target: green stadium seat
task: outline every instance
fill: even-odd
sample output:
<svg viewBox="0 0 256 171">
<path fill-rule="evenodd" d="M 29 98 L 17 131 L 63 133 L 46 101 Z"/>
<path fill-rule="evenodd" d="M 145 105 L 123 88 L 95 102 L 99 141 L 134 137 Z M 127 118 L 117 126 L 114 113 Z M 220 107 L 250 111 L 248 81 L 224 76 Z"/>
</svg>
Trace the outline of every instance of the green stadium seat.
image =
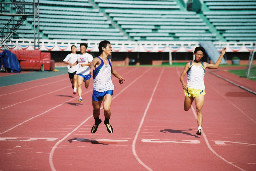
<svg viewBox="0 0 256 171">
<path fill-rule="evenodd" d="M 177 6 L 164 6 L 166 5 L 161 6 L 157 5 L 159 6 L 153 5 L 136 5 L 120 4 L 99 4 L 99 7 L 104 8 L 123 8 L 132 9 L 130 8 L 137 9 L 150 9 L 148 8 L 157 9 L 177 9 L 178 11 L 179 7 Z"/>
<path fill-rule="evenodd" d="M 93 20 L 83 20 L 81 21 L 80 19 L 76 19 L 68 20 L 56 18 L 41 18 L 40 21 L 40 23 L 62 23 L 77 24 L 103 24 L 101 25 L 111 24 L 111 22 L 109 21 L 103 21 L 101 22 Z M 28 18 L 28 21 L 32 22 L 33 20 L 33 18 Z"/>
<path fill-rule="evenodd" d="M 201 40 L 210 41 L 218 41 L 217 36 L 221 35 L 226 41 L 251 41 L 255 38 L 256 30 L 256 0 L 202 0 L 203 6 L 202 11 L 204 18 L 195 12 L 184 9 L 177 0 L 152 0 L 148 1 L 144 0 L 96 0 L 92 1 L 84 0 L 40 0 L 40 26 L 41 36 L 46 39 L 83 40 L 100 40 L 104 39 L 126 41 L 128 35 L 131 40 L 138 41 L 197 41 Z M 21 26 L 17 32 L 21 36 L 28 38 L 33 37 L 33 25 L 34 21 L 33 17 L 27 17 L 26 22 Z M 6 22 L 7 16 L 1 16 L 0 23 L 2 26 Z M 25 2 L 33 2 L 33 0 L 25 0 Z M 96 3 L 97 8 L 91 4 Z M 28 8 L 26 10 L 32 10 Z"/>
<path fill-rule="evenodd" d="M 179 18 L 183 19 L 184 18 L 191 19 L 196 18 L 200 18 L 199 16 L 194 14 L 193 12 L 192 16 L 189 12 L 189 14 L 185 13 L 179 14 L 180 13 L 172 14 L 173 13 L 167 14 L 146 14 L 148 15 L 142 14 L 136 14 L 120 13 L 110 13 L 109 16 L 112 17 L 121 17 L 126 18 L 124 17 L 133 18 L 157 18 L 155 19 L 163 17 L 167 19 L 170 18 L 174 18 L 179 19 Z"/>
<path fill-rule="evenodd" d="M 145 33 L 150 32 L 151 34 L 152 30 L 153 29 L 126 29 L 125 31 L 128 33 Z"/>
<path fill-rule="evenodd" d="M 74 35 L 49 35 L 49 38 L 54 39 L 61 39 L 76 40 L 107 40 L 105 39 L 110 40 L 116 40 L 123 41 L 128 39 L 124 37 L 109 37 L 108 35 L 106 36 L 95 36 L 79 35 L 80 36 L 76 35 L 78 36 Z"/>
<path fill-rule="evenodd" d="M 172 41 L 175 39 L 172 37 L 146 37 L 146 40 L 149 41 Z"/>
<path fill-rule="evenodd" d="M 44 31 L 45 34 L 49 35 L 53 34 L 51 35 L 84 35 L 99 36 L 103 34 L 100 32 L 91 32 L 93 31 L 88 32 L 76 31 L 78 32 L 70 31 Z M 118 32 L 119 33 L 115 32 L 113 32 L 112 31 L 111 36 L 123 36 L 123 34 Z"/>
<path fill-rule="evenodd" d="M 131 33 L 130 36 L 134 36 L 134 37 L 138 36 L 143 37 L 164 37 L 165 36 L 166 37 L 167 36 L 168 38 L 169 34 L 167 33 Z"/>
<path fill-rule="evenodd" d="M 55 5 L 62 6 L 72 6 L 87 7 L 91 7 L 91 4 L 87 3 L 89 2 L 81 1 L 72 1 L 74 2 L 70 1 L 71 2 L 66 1 L 46 0 L 40 0 L 39 3 L 43 5 L 53 5 L 57 6 Z"/>
<path fill-rule="evenodd" d="M 140 0 L 142 1 L 126 0 L 125 1 L 119 0 L 95 0 L 96 3 L 105 3 L 120 4 L 137 4 L 146 5 L 144 4 L 151 5 L 175 5 L 177 4 L 175 0 L 171 1 L 146 1 Z"/>
<path fill-rule="evenodd" d="M 209 9 L 214 10 L 243 10 L 241 9 L 248 10 L 255 10 L 256 9 L 256 5 L 252 6 L 222 6 L 224 7 L 218 6 L 210 6 Z"/>
<path fill-rule="evenodd" d="M 145 22 L 143 21 L 150 22 L 168 22 L 166 23 L 171 22 L 202 22 L 202 20 L 200 19 L 194 19 L 178 18 L 136 18 L 132 17 L 130 18 L 124 17 L 126 18 L 122 17 L 114 17 L 113 19 L 116 21 L 134 21 Z"/>
<path fill-rule="evenodd" d="M 225 0 L 225 2 L 237 2 L 248 1 L 246 2 L 251 1 L 252 1 L 256 2 L 256 0 Z M 205 2 L 223 2 L 223 0 L 202 0 Z"/>
</svg>

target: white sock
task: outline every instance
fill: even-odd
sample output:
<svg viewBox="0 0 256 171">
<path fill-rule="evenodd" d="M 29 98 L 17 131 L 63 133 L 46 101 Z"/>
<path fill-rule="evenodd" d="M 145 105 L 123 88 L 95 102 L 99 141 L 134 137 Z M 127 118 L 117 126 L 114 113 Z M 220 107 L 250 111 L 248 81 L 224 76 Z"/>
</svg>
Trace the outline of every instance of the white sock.
<svg viewBox="0 0 256 171">
<path fill-rule="evenodd" d="M 200 126 L 198 126 L 198 130 L 201 129 L 202 131 L 202 127 Z"/>
<path fill-rule="evenodd" d="M 79 98 L 82 99 L 81 95 Z"/>
<path fill-rule="evenodd" d="M 74 92 L 78 91 L 77 90 L 76 86 L 74 89 Z"/>
</svg>

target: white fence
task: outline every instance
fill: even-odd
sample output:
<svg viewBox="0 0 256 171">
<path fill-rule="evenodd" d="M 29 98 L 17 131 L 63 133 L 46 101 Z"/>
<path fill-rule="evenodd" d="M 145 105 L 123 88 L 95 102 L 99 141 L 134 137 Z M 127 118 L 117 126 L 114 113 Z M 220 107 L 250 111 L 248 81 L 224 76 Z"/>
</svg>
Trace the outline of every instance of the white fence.
<svg viewBox="0 0 256 171">
<path fill-rule="evenodd" d="M 185 41 L 177 42 L 133 42 L 123 41 L 125 42 L 119 41 L 111 41 L 111 44 L 113 52 L 193 52 L 195 47 L 199 46 L 199 42 L 183 42 Z M 98 45 L 99 41 L 89 41 L 85 42 L 79 41 L 55 40 L 40 40 L 40 46 L 35 45 L 35 49 L 39 49 L 42 51 L 71 51 L 71 45 L 75 45 L 79 48 L 80 43 L 87 43 L 88 45 L 87 51 L 92 52 L 98 52 Z M 253 49 L 253 42 L 214 42 L 215 47 L 221 52 L 222 47 L 226 47 L 228 52 L 251 52 Z M 14 39 L 9 42 L 5 45 L 8 49 L 23 50 L 34 50 L 34 40 L 28 39 Z M 3 48 L 1 45 L 0 47 L 2 50 Z"/>
</svg>

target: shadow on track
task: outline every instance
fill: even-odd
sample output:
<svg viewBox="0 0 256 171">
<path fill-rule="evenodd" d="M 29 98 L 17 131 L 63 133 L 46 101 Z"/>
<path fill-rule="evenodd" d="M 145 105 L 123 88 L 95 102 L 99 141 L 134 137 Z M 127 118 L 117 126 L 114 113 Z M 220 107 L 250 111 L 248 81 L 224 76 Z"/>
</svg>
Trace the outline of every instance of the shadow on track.
<svg viewBox="0 0 256 171">
<path fill-rule="evenodd" d="M 69 95 L 56 95 L 62 97 L 66 97 L 73 98 L 73 96 Z"/>
<path fill-rule="evenodd" d="M 71 143 L 74 141 L 85 142 L 87 142 L 93 144 L 97 144 L 108 145 L 108 144 L 101 142 L 100 142 L 96 140 L 91 139 L 79 138 L 75 138 L 67 140 Z"/>
<path fill-rule="evenodd" d="M 191 131 L 192 129 L 185 130 L 181 130 L 167 129 L 163 129 L 165 130 L 160 130 L 160 132 L 165 133 L 178 133 L 187 135 L 192 136 L 196 138 L 201 138 L 199 136 L 191 134 L 192 133 L 190 133 L 186 131 Z"/>
</svg>

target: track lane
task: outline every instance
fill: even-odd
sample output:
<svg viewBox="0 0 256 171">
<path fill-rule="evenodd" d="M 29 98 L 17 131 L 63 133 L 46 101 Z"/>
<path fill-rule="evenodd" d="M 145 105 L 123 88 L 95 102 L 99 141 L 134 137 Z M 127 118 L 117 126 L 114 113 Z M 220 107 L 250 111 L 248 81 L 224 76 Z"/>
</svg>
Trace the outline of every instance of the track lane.
<svg viewBox="0 0 256 171">
<path fill-rule="evenodd" d="M 154 170 L 164 170 L 168 169 L 179 170 L 201 170 L 205 168 L 209 170 L 234 170 L 236 169 L 222 161 L 209 150 L 204 140 L 195 136 L 196 128 L 196 121 L 191 111 L 183 112 L 183 105 L 184 95 L 181 89 L 178 79 L 174 77 L 176 70 L 166 69 L 155 94 L 137 141 L 136 150 L 142 161 Z M 132 153 L 132 142 L 142 116 L 145 110 L 160 72 L 161 68 L 155 68 L 133 84 L 113 101 L 112 108 L 113 115 L 111 122 L 114 128 L 114 134 L 108 134 L 104 125 L 101 124 L 97 133 L 92 135 L 90 131 L 94 119 L 90 119 L 76 131 L 57 146 L 53 160 L 57 170 L 82 170 L 86 168 L 97 170 L 104 168 L 106 170 L 121 169 L 136 170 L 146 170 L 136 160 Z M 249 170 L 255 170 L 255 154 L 254 150 L 255 138 L 255 124 L 242 114 L 241 110 L 254 119 L 254 114 L 248 106 L 253 106 L 255 98 L 250 98 L 232 87 L 228 87 L 224 82 L 218 82 L 217 78 L 206 76 L 207 92 L 204 110 L 204 130 L 211 146 L 218 154 L 242 168 Z M 90 99 L 80 106 L 76 101 L 64 102 L 71 98 L 66 90 L 60 97 L 65 104 L 8 132 L 0 137 L 0 152 L 0 158 L 7 159 L 0 162 L 0 170 L 50 170 L 48 158 L 52 148 L 56 142 L 73 130 L 84 120 L 91 116 L 91 91 L 86 96 Z M 149 68 L 143 68 L 129 73 L 126 78 L 126 84 L 116 87 L 114 96 L 121 92 L 124 87 Z M 47 95 L 48 98 L 42 99 L 33 105 L 50 110 L 49 103 L 49 98 L 57 98 Z M 6 119 L 14 119 L 22 113 L 18 111 L 13 117 L 11 111 Z M 216 139 L 220 143 L 224 141 L 225 145 L 216 145 Z M 17 105 L 13 109 L 23 111 Z M 1 141 L 5 137 L 13 139 Z M 142 140 L 151 140 L 151 142 L 142 142 Z M 162 139 L 164 143 L 155 142 Z M 72 144 L 67 140 L 73 139 Z M 129 66 L 128 70 L 135 69 Z M 212 82 L 217 83 L 211 87 Z M 215 87 L 219 88 L 217 93 Z M 31 106 L 26 106 L 29 110 Z"/>
<path fill-rule="evenodd" d="M 221 160 L 212 153 L 208 148 L 203 138 L 198 136 L 195 134 L 197 129 L 196 121 L 193 115 L 192 111 L 185 112 L 183 109 L 184 94 L 176 72 L 174 68 L 168 68 L 163 75 L 163 79 L 160 80 L 159 86 L 154 97 L 143 126 L 142 129 L 142 133 L 139 135 L 137 148 L 138 154 L 146 164 L 154 170 L 197 170 L 232 170 L 235 169 Z"/>
<path fill-rule="evenodd" d="M 45 103 L 43 104 L 44 110 L 47 109 L 45 114 L 21 125 L 1 135 L 0 140 L 0 146 L 5 148 L 1 148 L 1 158 L 6 158 L 7 163 L 3 161 L 0 163 L 1 167 L 0 169 L 5 168 L 12 170 L 18 169 L 19 170 L 48 170 L 50 169 L 48 161 L 50 150 L 55 143 L 55 141 L 61 137 L 80 123 L 81 119 L 85 117 L 86 109 L 91 107 L 90 100 L 91 102 L 91 90 L 84 92 L 88 95 L 85 99 L 85 102 L 81 104 L 74 99 L 70 98 L 67 91 L 63 93 L 61 97 L 63 105 L 59 107 L 58 106 L 54 106 L 53 110 L 48 111 L 49 103 L 51 103 L 50 99 L 56 100 L 56 96 L 49 96 L 45 99 L 40 98 L 39 104 Z M 67 102 L 63 101 L 65 99 L 70 99 L 71 101 Z M 132 69 L 126 73 L 131 73 L 134 69 L 130 68 Z M 92 109 L 90 109 L 88 115 L 92 115 L 91 114 Z M 11 163 L 15 163 L 15 165 L 11 165 Z M 86 102 L 87 97 L 89 102 Z M 23 157 L 22 160 L 18 158 Z M 9 119 L 11 118 L 9 114 Z M 35 114 L 32 116 L 36 116 Z"/>
<path fill-rule="evenodd" d="M 69 136 L 66 141 L 60 144 L 58 149 L 56 149 L 53 162 L 54 162 L 56 170 L 68 170 L 75 166 L 79 169 L 90 170 L 88 169 L 99 170 L 104 166 L 104 170 L 123 170 L 124 168 L 128 170 L 145 170 L 136 160 L 131 152 L 132 140 L 138 127 L 141 117 L 146 107 L 147 103 L 145 99 L 149 99 L 153 89 L 151 84 L 154 84 L 154 80 L 148 78 L 158 75 L 160 71 L 153 71 L 153 68 L 148 72 L 149 68 L 140 68 L 138 72 L 128 78 L 127 76 L 125 85 L 133 82 L 131 81 L 136 81 L 129 88 L 124 91 L 117 98 L 113 100 L 112 107 L 112 116 L 111 123 L 114 129 L 114 134 L 110 134 L 107 132 L 104 124 L 100 125 L 96 134 L 91 134 L 90 129 L 93 124 L 93 119 L 91 119 L 85 124 L 83 128 L 78 129 L 74 134 Z M 68 161 L 72 160 L 72 166 L 67 162 L 63 165 L 63 160 Z M 115 92 L 120 92 L 123 90 L 118 86 Z M 74 153 L 71 151 L 77 151 L 76 155 L 67 155 Z M 145 75 L 137 80 L 135 79 L 145 73 Z M 73 139 L 72 143 L 68 143 L 68 139 Z M 144 92 L 150 92 L 145 96 Z M 81 161 L 85 161 L 82 165 Z M 102 120 L 105 117 L 101 116 Z M 64 157 L 62 159 L 58 156 Z M 64 148 L 69 147 L 71 148 Z"/>
</svg>

